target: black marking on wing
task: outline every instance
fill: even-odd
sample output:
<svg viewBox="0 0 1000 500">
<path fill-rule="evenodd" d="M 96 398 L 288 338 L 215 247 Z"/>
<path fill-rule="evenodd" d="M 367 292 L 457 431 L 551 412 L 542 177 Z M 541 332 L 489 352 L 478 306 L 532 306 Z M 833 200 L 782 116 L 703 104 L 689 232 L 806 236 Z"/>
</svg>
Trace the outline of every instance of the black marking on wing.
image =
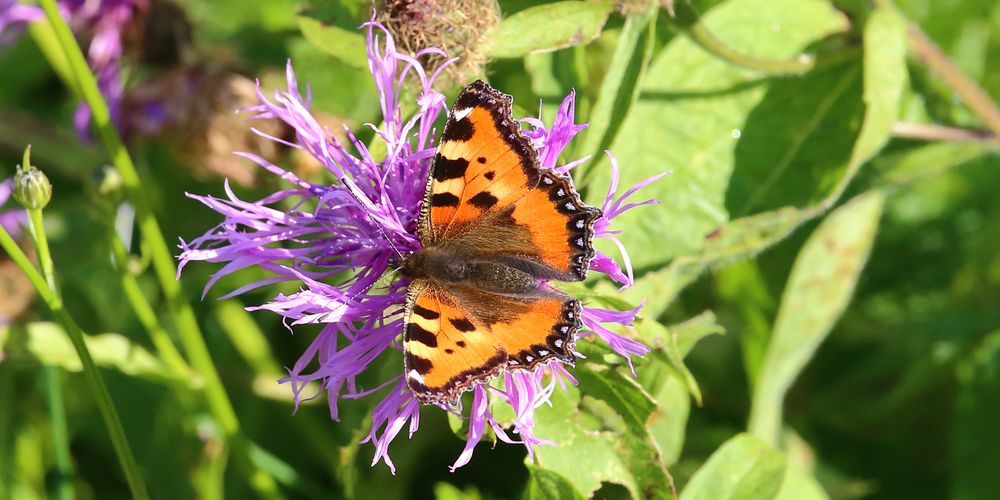
<svg viewBox="0 0 1000 500">
<path fill-rule="evenodd" d="M 408 368 L 414 370 L 419 374 L 423 375 L 427 374 L 433 367 L 433 363 L 429 360 L 413 354 L 411 353 L 407 353 Z"/>
<path fill-rule="evenodd" d="M 452 193 L 444 192 L 446 193 L 436 193 L 431 196 L 431 205 L 436 207 L 451 206 L 458 206 L 460 199 Z"/>
<path fill-rule="evenodd" d="M 430 320 L 434 320 L 440 318 L 440 314 L 436 311 L 425 308 L 415 303 L 412 308 L 412 312 L 426 319 Z"/>
<path fill-rule="evenodd" d="M 476 207 L 484 210 L 488 210 L 497 204 L 498 200 L 494 195 L 487 191 L 483 191 L 478 193 L 468 200 L 469 203 Z"/>
<path fill-rule="evenodd" d="M 417 324 L 412 322 L 407 325 L 406 336 L 406 340 L 419 342 L 431 348 L 436 347 L 438 344 L 436 336 L 432 333 L 423 328 Z"/>
<path fill-rule="evenodd" d="M 459 120 L 451 121 L 448 123 L 442 137 L 442 141 L 451 141 L 464 142 L 469 140 L 474 136 L 475 128 L 468 116 L 466 116 Z M 457 109 L 465 109 L 463 108 L 454 108 Z"/>
<path fill-rule="evenodd" d="M 435 159 L 433 173 L 433 178 L 439 182 L 451 179 L 460 178 L 464 177 L 469 165 L 469 161 L 463 158 L 449 159 L 444 157 L 440 154 L 436 154 Z"/>
<path fill-rule="evenodd" d="M 470 332 L 475 330 L 476 328 L 474 324 L 466 318 L 451 318 L 449 321 L 455 328 L 462 332 Z"/>
</svg>

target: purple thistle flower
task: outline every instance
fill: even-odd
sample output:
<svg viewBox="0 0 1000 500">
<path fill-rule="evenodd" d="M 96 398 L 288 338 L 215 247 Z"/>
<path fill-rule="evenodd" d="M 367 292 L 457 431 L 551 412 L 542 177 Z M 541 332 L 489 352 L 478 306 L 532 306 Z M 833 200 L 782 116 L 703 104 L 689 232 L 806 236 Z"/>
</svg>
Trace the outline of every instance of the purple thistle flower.
<svg viewBox="0 0 1000 500">
<path fill-rule="evenodd" d="M 89 65 L 97 79 L 99 89 L 107 102 L 113 123 L 120 128 L 121 105 L 124 89 L 121 73 L 121 60 L 124 52 L 123 39 L 124 32 L 132 24 L 138 13 L 148 10 L 149 6 L 148 0 L 58 0 L 57 4 L 63 17 L 77 36 L 87 36 L 90 41 L 86 51 Z M 34 5 L 23 4 L 16 0 L 0 0 L 0 42 L 8 42 L 19 35 L 20 31 L 28 23 L 45 17 L 42 9 Z M 90 108 L 82 102 L 77 108 L 74 115 L 74 124 L 81 138 L 89 138 L 88 127 L 91 117 Z"/>
<path fill-rule="evenodd" d="M 206 285 L 205 292 L 223 276 L 253 265 L 268 270 L 271 276 L 228 293 L 226 297 L 287 280 L 300 284 L 299 292 L 278 295 L 268 303 L 247 308 L 271 310 L 296 324 L 321 323 L 326 325 L 280 382 L 289 384 L 297 403 L 319 395 L 304 393 L 313 381 L 327 394 L 331 417 L 338 420 L 338 400 L 363 397 L 390 388 L 371 413 L 372 428 L 365 440 L 375 446 L 373 465 L 382 459 L 395 472 L 387 447 L 408 423 L 410 436 L 418 429 L 421 405 L 408 388 L 402 373 L 373 388 L 361 388 L 356 379 L 373 361 L 390 349 L 400 350 L 407 280 L 376 286 L 394 259 L 420 249 L 416 231 L 424 190 L 435 149 L 433 124 L 445 108 L 445 97 L 432 88 L 443 66 L 428 75 L 415 58 L 397 52 L 391 36 L 379 22 L 366 22 L 369 66 L 380 98 L 384 122 L 380 127 L 369 125 L 386 146 L 385 158 L 378 159 L 348 130 L 349 145 L 341 144 L 310 112 L 310 92 L 301 93 L 290 61 L 286 70 L 287 87 L 267 97 L 258 89 L 259 104 L 249 109 L 255 118 L 280 120 L 295 130 L 295 139 L 289 142 L 257 132 L 267 138 L 311 154 L 340 181 L 329 186 L 310 183 L 256 155 L 240 154 L 288 182 L 291 187 L 254 202 L 243 201 L 226 185 L 225 198 L 188 194 L 224 216 L 223 222 L 197 239 L 181 243 L 180 268 L 193 260 L 223 263 Z M 467 464 L 488 423 L 502 442 L 523 444 L 531 455 L 535 445 L 552 443 L 534 434 L 535 409 L 547 403 L 554 389 L 577 383 L 562 364 L 554 360 L 530 372 L 507 372 L 497 381 L 477 385 L 472 391 L 467 443 L 451 470 Z M 574 123 L 575 94 L 571 93 L 562 103 L 552 125 L 548 129 L 540 119 L 526 119 L 526 133 L 537 146 L 544 167 L 566 172 L 582 162 L 556 165 L 569 140 L 587 125 Z M 605 324 L 630 324 L 641 306 L 626 312 L 583 307 L 582 324 L 625 357 L 644 354 L 649 348 L 611 331 Z M 612 219 L 624 211 L 653 201 L 623 204 L 638 188 L 656 179 L 650 178 L 615 200 L 617 165 L 613 160 L 612 187 L 602 208 L 606 211 L 597 224 L 596 237 L 613 238 Z M 621 243 L 624 267 L 602 253 L 592 262 L 591 269 L 605 273 L 627 287 L 633 274 Z M 420 89 L 417 113 L 404 121 L 399 104 L 405 77 L 415 77 Z M 490 399 L 511 405 L 515 415 L 509 432 L 490 414 Z M 295 206 L 290 210 L 275 209 L 277 203 Z M 435 48 L 422 52 L 445 55 Z M 442 404 L 446 411 L 462 411 Z"/>
</svg>

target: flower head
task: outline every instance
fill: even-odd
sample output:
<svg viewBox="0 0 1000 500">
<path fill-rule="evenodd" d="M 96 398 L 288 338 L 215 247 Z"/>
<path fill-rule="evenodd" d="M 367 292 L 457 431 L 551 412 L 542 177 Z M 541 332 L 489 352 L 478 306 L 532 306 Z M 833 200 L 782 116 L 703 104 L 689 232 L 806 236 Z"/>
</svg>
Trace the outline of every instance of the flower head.
<svg viewBox="0 0 1000 500">
<path fill-rule="evenodd" d="M 373 425 L 367 439 L 375 445 L 373 465 L 382 459 L 394 471 L 387 447 L 407 424 L 411 435 L 418 429 L 421 405 L 407 387 L 402 371 L 374 388 L 360 387 L 357 377 L 379 357 L 400 348 L 407 283 L 404 279 L 385 284 L 379 281 L 395 259 L 420 249 L 417 228 L 423 194 L 435 148 L 435 121 L 445 109 L 445 97 L 432 88 L 442 69 L 427 73 L 416 58 L 397 51 L 392 38 L 379 22 L 366 23 L 369 66 L 380 98 L 384 122 L 381 126 L 368 125 L 385 145 L 384 157 L 377 157 L 348 130 L 345 145 L 310 112 L 310 91 L 301 92 L 290 62 L 286 72 L 287 87 L 268 97 L 258 89 L 258 104 L 249 109 L 255 118 L 281 120 L 294 130 L 293 141 L 258 134 L 314 156 L 338 181 L 331 185 L 311 183 L 255 154 L 237 153 L 288 182 L 289 187 L 258 201 L 242 201 L 226 184 L 226 198 L 190 195 L 225 217 L 220 224 L 199 238 L 181 244 L 181 267 L 194 260 L 224 264 L 207 283 L 206 290 L 227 274 L 252 265 L 268 270 L 272 276 L 234 290 L 226 297 L 271 284 L 290 281 L 300 285 L 299 291 L 250 308 L 269 310 L 282 316 L 293 326 L 307 323 L 325 325 L 285 378 L 298 403 L 326 391 L 332 418 L 337 419 L 339 400 L 357 398 L 388 390 L 371 414 Z M 553 360 L 529 372 L 504 372 L 499 380 L 476 385 L 472 391 L 467 445 L 452 468 L 467 464 L 488 423 L 502 442 L 523 444 L 531 454 L 535 445 L 550 443 L 534 433 L 534 410 L 547 402 L 554 389 L 576 382 L 563 365 Z M 548 129 L 540 119 L 525 120 L 529 127 L 525 132 L 537 147 L 544 168 L 567 172 L 580 162 L 557 165 L 560 154 L 574 135 L 586 126 L 574 122 L 575 94 L 568 95 Z M 610 331 L 605 323 L 628 324 L 639 310 L 615 311 L 583 307 L 582 324 L 625 356 L 644 354 L 646 347 Z M 613 217 L 640 204 L 622 205 L 634 190 L 617 199 L 610 192 L 594 235 L 604 239 L 616 233 L 610 229 Z M 591 270 L 604 272 L 624 285 L 630 284 L 632 272 L 626 255 L 623 266 L 601 253 L 591 262 Z M 399 104 L 404 78 L 414 78 L 420 89 L 415 115 L 404 120 Z M 516 416 L 507 430 L 491 415 L 489 401 L 493 399 L 511 405 Z M 445 56 L 443 52 L 432 48 L 421 51 Z M 462 410 L 442 404 L 449 412 Z"/>
</svg>

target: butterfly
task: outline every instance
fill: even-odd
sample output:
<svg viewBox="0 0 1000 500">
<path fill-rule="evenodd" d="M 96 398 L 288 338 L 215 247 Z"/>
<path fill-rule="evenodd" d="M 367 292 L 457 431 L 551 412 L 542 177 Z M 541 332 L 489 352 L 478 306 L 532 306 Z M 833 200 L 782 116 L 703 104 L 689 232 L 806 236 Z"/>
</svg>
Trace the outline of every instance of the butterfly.
<svg viewBox="0 0 1000 500">
<path fill-rule="evenodd" d="M 549 281 L 583 281 L 593 254 L 594 225 L 602 211 L 584 204 L 568 176 L 542 168 L 537 150 L 512 117 L 513 98 L 478 80 L 461 91 L 448 118 L 428 178 L 417 229 L 421 249 L 403 258 L 399 272 L 409 279 L 404 317 L 404 371 L 409 389 L 423 404 L 451 404 L 465 391 L 505 371 L 530 370 L 553 359 L 572 365 L 576 335 L 581 326 L 581 302 L 550 286 Z"/>
</svg>

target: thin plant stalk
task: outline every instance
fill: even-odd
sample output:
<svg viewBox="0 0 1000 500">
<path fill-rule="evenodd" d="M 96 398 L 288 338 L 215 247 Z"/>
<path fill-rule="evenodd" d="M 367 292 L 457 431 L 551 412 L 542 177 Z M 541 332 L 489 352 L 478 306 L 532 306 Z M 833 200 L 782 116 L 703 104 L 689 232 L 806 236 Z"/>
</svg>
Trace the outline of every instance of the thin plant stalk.
<svg viewBox="0 0 1000 500">
<path fill-rule="evenodd" d="M 61 380 L 58 368 L 51 366 L 44 366 L 43 370 L 47 396 L 50 421 L 52 432 L 57 474 L 56 485 L 56 498 L 63 500 L 72 500 L 75 496 L 72 486 L 72 470 L 70 456 L 66 414 Z"/>
<path fill-rule="evenodd" d="M 142 476 L 126 437 L 121 421 L 106 385 L 84 341 L 84 334 L 75 321 L 65 308 L 61 298 L 56 291 L 50 288 L 46 280 L 30 262 L 24 253 L 6 230 L 0 225 L 0 245 L 27 277 L 58 321 L 67 333 L 81 361 L 83 372 L 108 431 L 117 457 L 121 465 L 133 498 L 145 500 L 149 498 Z M 40 242 L 45 241 L 44 227 L 32 223 L 32 232 L 37 235 L 36 247 L 43 248 Z M 45 257 L 51 262 L 46 249 Z M 29 222 L 36 219 L 29 216 Z"/>
<path fill-rule="evenodd" d="M 157 352 L 158 356 L 173 373 L 185 379 L 190 378 L 190 368 L 177 350 L 166 331 L 161 324 L 155 311 L 143 293 L 134 274 L 129 269 L 130 255 L 123 242 L 110 224 L 108 230 L 108 240 L 111 246 L 115 267 L 118 272 L 124 293 L 134 313 L 148 334 Z"/>
<path fill-rule="evenodd" d="M 176 276 L 175 262 L 143 189 L 134 164 L 115 127 L 111 122 L 108 108 L 80 47 L 58 9 L 55 0 L 40 0 L 40 5 L 53 28 L 60 46 L 69 63 L 72 78 L 90 109 L 93 123 L 104 146 L 121 176 L 127 197 L 136 210 L 136 220 L 140 233 L 146 241 L 154 270 L 177 324 L 180 338 L 193 368 L 204 378 L 205 394 L 209 408 L 224 433 L 236 449 L 238 462 L 252 468 L 248 455 L 247 440 L 243 437 L 235 411 L 223 386 L 208 350 L 193 310 Z M 276 494 L 277 486 L 270 476 L 257 469 L 251 471 L 251 483 L 265 494 Z"/>
</svg>

